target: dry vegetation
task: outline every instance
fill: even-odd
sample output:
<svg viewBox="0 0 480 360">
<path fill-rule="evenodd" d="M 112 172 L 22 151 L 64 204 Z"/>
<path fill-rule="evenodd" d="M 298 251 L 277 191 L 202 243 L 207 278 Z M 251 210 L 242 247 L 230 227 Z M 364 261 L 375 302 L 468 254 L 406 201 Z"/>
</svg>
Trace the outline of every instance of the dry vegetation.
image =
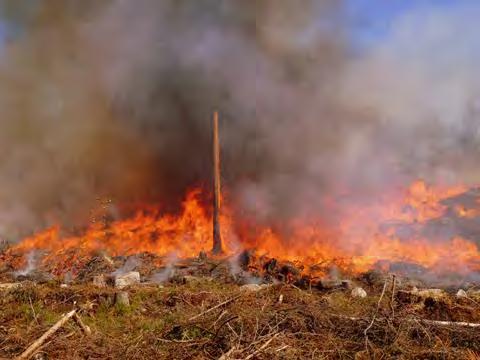
<svg viewBox="0 0 480 360">
<path fill-rule="evenodd" d="M 273 285 L 258 291 L 247 291 L 234 284 L 229 284 L 209 279 L 196 279 L 185 284 L 143 285 L 129 288 L 130 306 L 115 304 L 115 288 L 98 288 L 91 285 L 73 285 L 62 289 L 57 282 L 39 285 L 24 283 L 21 287 L 2 291 L 0 303 L 0 357 L 9 358 L 16 356 L 41 335 L 65 313 L 74 308 L 80 309 L 82 319 L 93 330 L 90 337 L 83 335 L 73 322 L 68 323 L 41 348 L 40 353 L 51 359 L 299 359 L 390 359 L 477 359 L 480 353 L 480 328 L 454 325 L 446 326 L 422 321 L 426 319 L 480 323 L 480 305 L 472 298 L 457 299 L 453 294 L 439 298 L 407 299 L 398 292 L 392 301 L 390 285 L 379 303 L 382 287 L 365 287 L 369 295 L 365 298 L 353 298 L 347 290 L 330 291 L 304 290 L 288 284 Z M 372 323 L 366 338 L 365 330 Z"/>
</svg>

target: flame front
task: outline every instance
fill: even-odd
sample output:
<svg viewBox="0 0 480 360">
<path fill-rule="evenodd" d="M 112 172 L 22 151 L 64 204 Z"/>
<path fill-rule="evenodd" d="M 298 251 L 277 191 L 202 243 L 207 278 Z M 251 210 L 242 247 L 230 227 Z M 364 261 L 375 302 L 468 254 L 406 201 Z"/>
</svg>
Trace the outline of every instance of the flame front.
<svg viewBox="0 0 480 360">
<path fill-rule="evenodd" d="M 433 271 L 448 271 L 463 274 L 480 271 L 480 253 L 475 243 L 456 234 L 446 238 L 424 235 L 420 229 L 428 223 L 446 217 L 449 211 L 459 219 L 476 217 L 477 209 L 467 209 L 464 205 L 446 206 L 443 201 L 464 193 L 467 189 L 463 186 L 447 187 L 429 187 L 422 181 L 416 181 L 408 189 L 365 206 L 348 205 L 334 210 L 340 215 L 336 222 L 326 222 L 319 218 L 295 219 L 286 225 L 288 232 L 279 231 L 271 227 L 256 224 L 238 225 L 233 211 L 226 207 L 221 218 L 223 237 L 227 254 L 232 254 L 240 249 L 254 249 L 257 254 L 280 259 L 299 262 L 313 269 L 314 265 L 328 262 L 353 273 L 362 272 L 383 263 L 403 262 L 418 265 Z M 177 215 L 138 212 L 134 217 L 113 222 L 107 225 L 97 223 L 90 226 L 82 235 L 62 236 L 60 226 L 53 227 L 24 240 L 8 250 L 4 256 L 11 260 L 13 255 L 25 254 L 33 250 L 42 250 L 46 254 L 42 261 L 54 265 L 55 272 L 61 272 L 84 263 L 95 252 L 104 251 L 111 255 L 129 255 L 147 252 L 162 256 L 173 254 L 184 258 L 196 256 L 202 251 L 209 251 L 212 246 L 212 224 L 211 217 L 200 200 L 202 193 L 199 188 L 188 193 L 182 205 L 182 211 Z M 407 236 L 401 234 L 400 228 L 407 228 Z"/>
</svg>

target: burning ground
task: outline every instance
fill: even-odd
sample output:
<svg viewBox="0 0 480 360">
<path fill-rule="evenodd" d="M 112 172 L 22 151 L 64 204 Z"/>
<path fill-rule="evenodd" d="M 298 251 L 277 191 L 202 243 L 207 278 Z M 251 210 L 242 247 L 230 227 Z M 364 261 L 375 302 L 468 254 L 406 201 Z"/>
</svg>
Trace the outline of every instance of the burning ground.
<svg viewBox="0 0 480 360">
<path fill-rule="evenodd" d="M 68 310 L 76 309 L 91 332 L 83 336 L 73 323 L 66 325 L 35 352 L 55 358 L 139 358 L 160 357 L 177 359 L 204 358 L 378 358 L 382 357 L 475 359 L 480 351 L 478 332 L 480 321 L 478 279 L 479 253 L 475 240 L 480 230 L 477 217 L 479 192 L 476 188 L 427 186 L 422 180 L 392 196 L 376 200 L 370 206 L 354 207 L 337 226 L 320 220 L 288 224 L 291 229 L 267 227 L 245 221 L 236 224 L 237 214 L 225 205 L 221 219 L 225 254 L 212 257 L 212 220 L 200 189 L 189 192 L 179 213 L 169 214 L 148 207 L 131 218 L 119 221 L 105 218 L 72 235 L 57 227 L 39 233 L 12 246 L 6 245 L 1 252 L 2 330 L 1 356 L 17 355 Z M 371 231 L 355 241 L 350 235 L 359 234 L 358 227 Z M 444 290 L 431 288 L 440 285 Z"/>
<path fill-rule="evenodd" d="M 277 1 L 93 0 L 4 0 L 0 2 L 0 237 L 0 320 L 0 356 L 16 356 L 69 310 L 74 311 L 82 332 L 69 321 L 34 351 L 60 358 L 280 358 L 448 357 L 453 359 L 478 357 L 480 226 L 479 128 L 478 25 L 479 5 L 463 4 L 455 8 L 421 7 L 399 16 L 382 39 L 364 48 L 356 40 L 355 27 L 360 18 L 348 12 L 348 2 L 333 0 Z M 211 113 L 219 110 L 222 163 L 222 205 L 220 217 L 224 254 L 210 254 L 213 245 L 211 200 Z"/>
<path fill-rule="evenodd" d="M 479 215 L 479 192 L 476 187 L 468 189 L 464 186 L 444 187 L 432 187 L 420 180 L 410 186 L 382 199 L 370 199 L 371 203 L 354 204 L 347 194 L 325 199 L 326 207 L 330 206 L 336 222 L 328 221 L 323 218 L 300 218 L 274 227 L 243 218 L 227 205 L 222 209 L 221 226 L 226 255 L 231 263 L 233 272 L 240 268 L 243 256 L 260 266 L 257 262 L 276 260 L 287 261 L 302 269 L 306 277 L 326 276 L 335 270 L 352 276 L 373 269 L 379 269 L 417 278 L 431 284 L 456 285 L 477 281 L 480 255 L 476 241 L 480 230 Z M 3 272 L 24 273 L 38 269 L 62 278 L 66 273 L 73 280 L 91 258 L 103 253 L 107 256 L 132 256 L 145 253 L 156 257 L 156 264 L 168 264 L 176 258 L 183 259 L 194 257 L 212 250 L 212 218 L 207 202 L 200 189 L 188 192 L 179 212 L 175 214 L 162 213 L 152 206 L 125 220 L 113 220 L 101 215 L 87 228 L 71 233 L 57 225 L 2 250 Z M 342 200 L 352 205 L 346 212 Z"/>
</svg>

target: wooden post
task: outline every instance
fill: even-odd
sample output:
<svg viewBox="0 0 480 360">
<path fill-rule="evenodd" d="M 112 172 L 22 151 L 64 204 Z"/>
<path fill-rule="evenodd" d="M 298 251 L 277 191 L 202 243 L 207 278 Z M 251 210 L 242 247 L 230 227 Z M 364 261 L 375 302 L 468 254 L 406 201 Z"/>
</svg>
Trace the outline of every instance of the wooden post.
<svg viewBox="0 0 480 360">
<path fill-rule="evenodd" d="M 213 243 L 212 254 L 221 254 L 223 250 L 220 227 L 220 223 L 219 219 L 221 204 L 221 186 L 220 159 L 220 147 L 219 143 L 218 122 L 218 112 L 214 112 L 213 125 L 213 179 L 213 190 L 214 194 L 213 203 Z"/>
</svg>

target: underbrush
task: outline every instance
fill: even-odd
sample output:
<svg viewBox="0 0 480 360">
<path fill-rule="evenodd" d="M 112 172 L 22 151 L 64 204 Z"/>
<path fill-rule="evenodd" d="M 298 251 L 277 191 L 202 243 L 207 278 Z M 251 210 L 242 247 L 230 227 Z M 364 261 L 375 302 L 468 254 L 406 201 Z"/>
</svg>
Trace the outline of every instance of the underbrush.
<svg viewBox="0 0 480 360">
<path fill-rule="evenodd" d="M 424 319 L 471 322 L 480 320 L 480 307 L 476 302 L 460 301 L 454 298 L 425 304 L 403 303 L 386 294 L 379 303 L 380 291 L 372 289 L 366 298 L 352 298 L 349 291 L 322 292 L 301 290 L 291 285 L 275 285 L 255 292 L 242 290 L 236 285 L 219 283 L 214 281 L 199 281 L 186 284 L 171 284 L 163 286 L 140 286 L 128 289 L 130 305 L 121 305 L 115 302 L 115 289 L 83 285 L 60 288 L 57 284 L 27 285 L 1 293 L 0 306 L 0 357 L 11 358 L 20 353 L 68 311 L 78 307 L 82 319 L 92 330 L 92 336 L 84 336 L 72 321 L 57 332 L 41 349 L 50 359 L 305 359 L 476 359 L 480 353 L 480 329 L 458 326 L 444 326 L 423 322 Z"/>
</svg>

